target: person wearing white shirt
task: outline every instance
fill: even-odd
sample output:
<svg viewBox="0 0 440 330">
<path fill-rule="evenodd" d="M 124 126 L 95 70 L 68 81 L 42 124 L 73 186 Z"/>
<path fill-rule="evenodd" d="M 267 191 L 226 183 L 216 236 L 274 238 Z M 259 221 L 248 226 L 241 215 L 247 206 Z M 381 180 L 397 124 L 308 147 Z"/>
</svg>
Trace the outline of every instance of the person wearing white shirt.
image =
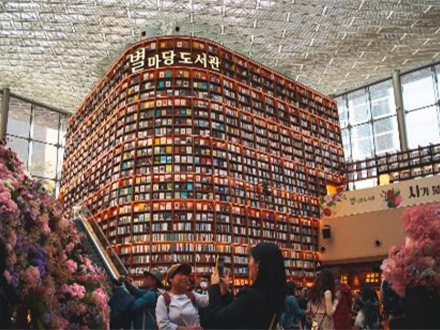
<svg viewBox="0 0 440 330">
<path fill-rule="evenodd" d="M 189 276 L 192 270 L 190 264 L 177 264 L 170 267 L 167 273 L 167 279 L 171 287 L 170 291 L 165 293 L 159 297 L 156 306 L 156 320 L 159 330 L 201 330 L 198 308 L 203 308 L 208 306 L 209 302 L 209 296 L 187 291 L 189 286 Z"/>
</svg>

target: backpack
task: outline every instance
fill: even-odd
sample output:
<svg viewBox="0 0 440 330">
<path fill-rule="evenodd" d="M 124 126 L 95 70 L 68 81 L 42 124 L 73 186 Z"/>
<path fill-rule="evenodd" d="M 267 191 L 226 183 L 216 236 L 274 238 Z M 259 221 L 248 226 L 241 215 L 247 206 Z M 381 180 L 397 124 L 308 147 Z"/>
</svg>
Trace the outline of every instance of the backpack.
<svg viewBox="0 0 440 330">
<path fill-rule="evenodd" d="M 399 296 L 397 294 L 391 287 L 391 286 L 388 282 L 384 282 L 382 287 L 383 293 L 383 302 L 384 310 L 390 315 L 396 315 L 396 316 L 404 314 L 405 310 L 404 304 L 404 300 Z"/>
<path fill-rule="evenodd" d="M 379 303 L 376 299 L 376 301 L 368 301 L 364 302 L 364 306 L 363 310 L 365 318 L 364 319 L 364 324 L 363 329 L 377 329 L 380 321 L 379 319 L 380 315 L 379 307 Z"/>
<path fill-rule="evenodd" d="M 164 298 L 165 303 L 167 307 L 167 311 L 169 314 L 169 307 L 171 303 L 171 297 L 169 293 L 170 292 L 164 292 L 162 295 Z M 195 308 L 197 309 L 197 307 L 195 303 L 196 298 L 194 293 L 192 291 L 188 291 L 184 293 L 191 301 Z"/>
</svg>

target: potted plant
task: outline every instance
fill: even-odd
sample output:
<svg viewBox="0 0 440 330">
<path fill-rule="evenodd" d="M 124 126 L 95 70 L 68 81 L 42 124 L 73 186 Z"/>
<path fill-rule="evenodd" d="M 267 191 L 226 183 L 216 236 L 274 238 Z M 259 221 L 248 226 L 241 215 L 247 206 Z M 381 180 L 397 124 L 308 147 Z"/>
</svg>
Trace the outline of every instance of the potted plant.
<svg viewBox="0 0 440 330">
<path fill-rule="evenodd" d="M 405 298 L 405 307 L 408 324 L 408 328 L 440 329 L 440 301 L 439 297 L 440 279 L 440 218 L 439 214 L 440 204 L 430 204 L 412 207 L 405 209 L 402 214 L 402 222 L 407 238 L 405 243 L 395 246 L 390 249 L 388 257 L 383 263 L 382 268 L 385 280 L 389 282 L 396 293 Z"/>
</svg>

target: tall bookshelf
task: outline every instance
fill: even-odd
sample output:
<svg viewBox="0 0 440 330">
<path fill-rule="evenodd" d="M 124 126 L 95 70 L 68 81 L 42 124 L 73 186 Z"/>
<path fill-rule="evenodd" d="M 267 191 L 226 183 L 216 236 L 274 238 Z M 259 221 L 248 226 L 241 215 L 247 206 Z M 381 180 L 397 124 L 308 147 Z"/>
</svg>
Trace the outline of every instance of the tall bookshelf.
<svg viewBox="0 0 440 330">
<path fill-rule="evenodd" d="M 146 268 L 155 267 L 165 270 L 175 262 L 188 262 L 194 266 L 195 276 L 213 271 L 216 254 L 224 256 L 226 264 L 232 271 L 234 287 L 249 284 L 246 265 L 249 248 L 261 241 L 275 242 L 283 250 L 288 278 L 313 278 L 318 257 L 318 197 L 326 193 L 326 185 L 340 185 L 346 181 L 341 170 L 344 160 L 336 105 L 334 101 L 214 42 L 197 38 L 171 36 L 145 40 L 128 48 L 115 63 L 73 115 L 68 125 L 61 193 L 65 207 L 70 208 L 79 203 L 87 205 L 132 274 L 139 277 Z"/>
</svg>

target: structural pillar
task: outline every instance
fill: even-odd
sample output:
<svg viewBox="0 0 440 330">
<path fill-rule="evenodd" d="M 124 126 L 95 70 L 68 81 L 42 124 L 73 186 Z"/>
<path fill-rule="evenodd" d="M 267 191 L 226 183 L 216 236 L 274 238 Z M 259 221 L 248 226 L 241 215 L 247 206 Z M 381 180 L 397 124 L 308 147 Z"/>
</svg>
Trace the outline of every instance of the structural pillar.
<svg viewBox="0 0 440 330">
<path fill-rule="evenodd" d="M 10 89 L 8 88 L 3 88 L 2 95 L 1 113 L 0 122 L 0 140 L 2 140 L 6 138 L 7 130 L 8 119 L 9 109 L 10 93 Z"/>
<path fill-rule="evenodd" d="M 398 127 L 400 146 L 401 151 L 408 151 L 408 144 L 407 131 L 405 119 L 405 115 L 403 107 L 403 101 L 401 83 L 400 74 L 400 70 L 395 69 L 392 76 L 395 101 L 397 117 Z"/>
</svg>

